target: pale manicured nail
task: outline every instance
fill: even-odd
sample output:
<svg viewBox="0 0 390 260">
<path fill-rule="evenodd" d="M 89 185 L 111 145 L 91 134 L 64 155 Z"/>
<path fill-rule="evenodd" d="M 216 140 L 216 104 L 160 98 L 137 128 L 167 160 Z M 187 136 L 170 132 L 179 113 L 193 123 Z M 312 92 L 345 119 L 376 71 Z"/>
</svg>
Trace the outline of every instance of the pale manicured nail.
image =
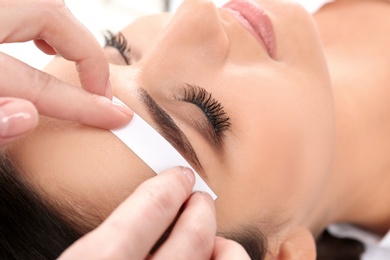
<svg viewBox="0 0 390 260">
<path fill-rule="evenodd" d="M 127 106 L 124 104 L 120 102 L 118 102 L 114 100 L 115 101 L 111 101 L 112 105 L 118 110 L 124 114 L 129 116 L 133 116 L 134 112 Z"/>
<path fill-rule="evenodd" d="M 193 186 L 195 182 L 195 177 L 193 171 L 189 168 L 183 167 L 183 174 L 187 176 L 186 177 L 190 180 L 190 182 Z"/>
<path fill-rule="evenodd" d="M 32 112 L 36 111 L 28 111 L 28 108 L 24 110 L 22 109 L 25 107 L 21 107 L 19 103 L 10 101 L 10 102 L 3 104 L 0 108 L 0 135 L 4 138 L 8 138 L 18 136 L 25 133 L 29 131 L 35 127 L 37 123 L 37 119 L 36 115 L 33 116 Z"/>
</svg>

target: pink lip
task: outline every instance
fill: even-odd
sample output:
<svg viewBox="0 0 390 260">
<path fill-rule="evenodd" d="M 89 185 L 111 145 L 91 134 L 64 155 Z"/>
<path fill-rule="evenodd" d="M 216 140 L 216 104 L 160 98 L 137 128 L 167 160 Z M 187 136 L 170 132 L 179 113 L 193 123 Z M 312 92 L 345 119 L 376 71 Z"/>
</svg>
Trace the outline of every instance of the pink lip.
<svg viewBox="0 0 390 260">
<path fill-rule="evenodd" d="M 258 6 L 246 0 L 230 1 L 225 5 L 222 8 L 226 9 L 231 12 L 234 16 L 245 28 L 251 32 L 266 49 L 270 57 L 274 57 L 276 49 L 275 37 L 274 33 L 273 26 L 270 19 L 266 13 Z"/>
</svg>

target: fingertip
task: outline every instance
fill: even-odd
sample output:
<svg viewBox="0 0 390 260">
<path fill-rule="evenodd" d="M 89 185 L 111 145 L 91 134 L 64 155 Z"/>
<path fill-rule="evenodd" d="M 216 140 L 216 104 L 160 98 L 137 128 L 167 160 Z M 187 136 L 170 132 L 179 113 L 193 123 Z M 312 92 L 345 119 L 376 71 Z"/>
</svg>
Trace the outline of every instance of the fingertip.
<svg viewBox="0 0 390 260">
<path fill-rule="evenodd" d="M 202 191 L 198 191 L 194 192 L 192 196 L 197 196 L 199 199 L 207 201 L 207 203 L 208 203 L 213 206 L 214 205 L 214 201 L 212 197 L 209 193 Z"/>
<path fill-rule="evenodd" d="M 84 89 L 91 93 L 107 97 L 111 100 L 112 96 L 111 84 L 109 80 L 110 73 L 108 60 L 105 53 L 103 49 L 98 44 L 98 52 L 95 48 L 95 56 L 81 60 L 76 63 L 76 69 L 77 69 L 82 87 Z"/>
<path fill-rule="evenodd" d="M 128 106 L 121 102 L 119 102 L 116 100 L 112 100 L 111 103 L 115 109 L 116 109 L 127 117 L 129 117 L 131 120 L 134 114 L 134 113 Z"/>
<path fill-rule="evenodd" d="M 215 239 L 215 244 L 220 243 L 225 243 L 227 240 L 228 242 L 228 240 L 222 237 L 218 236 L 216 236 Z"/>
<path fill-rule="evenodd" d="M 186 167 L 182 167 L 183 174 L 186 176 L 189 181 L 192 187 L 195 183 L 195 177 L 194 173 L 191 169 Z"/>
<path fill-rule="evenodd" d="M 193 187 L 195 183 L 195 176 L 193 171 L 189 168 L 181 166 L 178 166 L 164 171 L 159 174 L 165 175 L 168 174 L 175 174 L 185 176 L 187 181 L 191 187 Z"/>
<path fill-rule="evenodd" d="M 243 259 L 241 260 L 247 259 L 249 260 L 250 258 L 244 247 L 239 243 L 235 241 L 227 239 L 222 237 L 217 236 L 216 235 L 214 244 L 215 243 L 213 255 L 212 259 L 217 259 L 215 260 L 224 259 Z"/>
<path fill-rule="evenodd" d="M 216 213 L 214 201 L 212 197 L 209 193 L 201 191 L 197 191 L 192 194 L 192 197 L 196 197 L 194 198 L 201 203 L 202 203 L 206 202 L 212 210 L 215 216 Z"/>
<path fill-rule="evenodd" d="M 77 103 L 83 105 L 73 107 L 71 113 L 60 116 L 62 118 L 70 120 L 75 120 L 82 123 L 104 129 L 117 129 L 122 127 L 128 124 L 132 120 L 134 113 L 131 109 L 124 104 L 116 100 L 117 99 L 111 100 L 103 96 L 88 93 L 84 90 L 82 90 L 83 94 L 84 102 Z"/>
</svg>

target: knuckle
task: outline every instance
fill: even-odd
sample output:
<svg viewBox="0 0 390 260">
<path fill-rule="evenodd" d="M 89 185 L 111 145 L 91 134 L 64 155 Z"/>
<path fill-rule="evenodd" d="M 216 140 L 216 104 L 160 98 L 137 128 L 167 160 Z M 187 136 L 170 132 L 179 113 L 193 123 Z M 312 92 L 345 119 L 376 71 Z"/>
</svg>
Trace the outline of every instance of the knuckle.
<svg viewBox="0 0 390 260">
<path fill-rule="evenodd" d="M 61 20 L 64 20 L 64 17 L 71 15 L 71 11 L 68 9 L 63 0 L 39 0 L 34 3 L 41 14 L 40 18 L 43 25 L 44 23 L 44 28 L 42 28 L 39 38 L 43 38 L 44 39 L 48 37 L 50 32 L 54 30 Z"/>
<path fill-rule="evenodd" d="M 31 72 L 32 76 L 30 77 L 32 80 L 32 86 L 35 93 L 32 98 L 31 101 L 32 101 L 34 105 L 36 105 L 40 104 L 40 100 L 48 90 L 49 87 L 53 87 L 57 84 L 55 79 L 48 74 L 44 72 L 31 69 Z"/>
<path fill-rule="evenodd" d="M 45 14 L 45 17 L 41 17 L 44 18 L 46 17 L 52 19 L 56 16 L 57 16 L 59 12 L 64 12 L 62 11 L 67 9 L 67 8 L 64 1 L 60 0 L 38 0 L 34 1 L 34 4 L 37 10 L 38 10 L 44 14 Z"/>
</svg>

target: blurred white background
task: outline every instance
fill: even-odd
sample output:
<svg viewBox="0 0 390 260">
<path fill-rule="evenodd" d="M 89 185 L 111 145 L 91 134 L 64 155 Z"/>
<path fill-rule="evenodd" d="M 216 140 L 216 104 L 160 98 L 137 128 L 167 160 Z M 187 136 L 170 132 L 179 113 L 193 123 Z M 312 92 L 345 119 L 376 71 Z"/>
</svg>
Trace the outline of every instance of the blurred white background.
<svg viewBox="0 0 390 260">
<path fill-rule="evenodd" d="M 119 30 L 138 17 L 149 14 L 156 13 L 163 11 L 165 7 L 165 0 L 65 0 L 66 4 L 75 16 L 101 41 L 102 39 L 102 31 L 109 29 L 115 32 Z M 52 59 L 52 57 L 44 54 L 36 48 L 32 41 L 25 43 L 0 44 L 0 51 L 15 57 L 36 68 L 41 69 Z"/>
</svg>

